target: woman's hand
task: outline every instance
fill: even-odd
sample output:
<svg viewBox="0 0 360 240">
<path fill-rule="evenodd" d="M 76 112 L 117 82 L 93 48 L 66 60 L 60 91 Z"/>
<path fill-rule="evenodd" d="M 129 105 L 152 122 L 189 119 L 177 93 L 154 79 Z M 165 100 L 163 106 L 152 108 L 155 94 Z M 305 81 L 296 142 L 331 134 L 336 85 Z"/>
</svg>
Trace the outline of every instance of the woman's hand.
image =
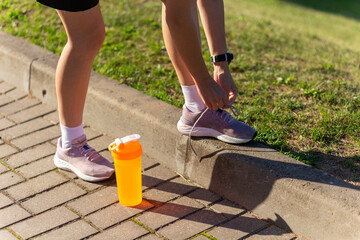
<svg viewBox="0 0 360 240">
<path fill-rule="evenodd" d="M 223 108 L 229 108 L 234 102 L 238 94 L 238 90 L 230 73 L 229 67 L 227 62 L 216 62 L 218 63 L 214 63 L 214 79 L 221 87 L 225 92 L 227 99 L 227 105 Z"/>
<path fill-rule="evenodd" d="M 227 108 L 225 107 L 229 105 L 229 100 L 228 96 L 221 86 L 210 76 L 206 79 L 201 80 L 203 81 L 197 81 L 197 83 L 196 84 L 200 95 L 207 108 L 211 109 L 215 111 L 219 108 Z"/>
</svg>

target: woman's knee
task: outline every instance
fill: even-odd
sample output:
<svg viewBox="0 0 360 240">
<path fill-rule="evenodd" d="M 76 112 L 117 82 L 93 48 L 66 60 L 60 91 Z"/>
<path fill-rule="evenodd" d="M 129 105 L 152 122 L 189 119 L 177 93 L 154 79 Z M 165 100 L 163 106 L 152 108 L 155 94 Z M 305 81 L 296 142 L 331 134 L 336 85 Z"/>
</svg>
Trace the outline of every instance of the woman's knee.
<svg viewBox="0 0 360 240">
<path fill-rule="evenodd" d="M 105 38 L 105 31 L 104 27 L 96 26 L 98 27 L 94 28 L 90 31 L 85 31 L 78 34 L 68 35 L 68 44 L 75 49 L 79 51 L 94 52 L 98 52 L 101 47 Z"/>
<path fill-rule="evenodd" d="M 62 21 L 66 31 L 68 38 L 68 45 L 80 51 L 84 50 L 88 52 L 98 51 L 103 43 L 105 36 L 105 29 L 103 20 L 99 5 L 98 5 L 90 9 L 82 12 L 70 12 L 57 10 Z"/>
<path fill-rule="evenodd" d="M 176 28 L 183 25 L 184 22 L 193 22 L 192 17 L 191 15 L 195 8 L 195 12 L 196 10 L 196 0 L 181 0 L 176 1 L 172 0 L 168 1 L 166 0 L 162 0 L 163 4 L 163 18 L 169 26 L 169 27 L 173 27 Z"/>
</svg>

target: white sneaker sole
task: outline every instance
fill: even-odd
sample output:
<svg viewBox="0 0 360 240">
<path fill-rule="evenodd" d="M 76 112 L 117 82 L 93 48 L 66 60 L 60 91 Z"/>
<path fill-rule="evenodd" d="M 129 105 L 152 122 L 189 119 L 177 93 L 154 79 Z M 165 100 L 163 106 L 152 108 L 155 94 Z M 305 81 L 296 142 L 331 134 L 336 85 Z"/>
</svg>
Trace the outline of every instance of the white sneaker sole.
<svg viewBox="0 0 360 240">
<path fill-rule="evenodd" d="M 192 130 L 191 136 L 204 137 L 212 137 L 216 138 L 221 141 L 228 143 L 237 144 L 250 142 L 253 139 L 243 139 L 231 137 L 224 134 L 213 129 L 201 127 L 194 127 L 193 132 Z M 189 135 L 190 132 L 192 127 L 183 123 L 180 119 L 177 124 L 177 128 L 179 132 L 185 135 Z"/>
<path fill-rule="evenodd" d="M 55 154 L 54 158 L 54 162 L 55 166 L 61 169 L 70 171 L 77 175 L 80 178 L 86 181 L 93 182 L 97 182 L 105 180 L 111 177 L 111 174 L 110 176 L 98 177 L 89 176 L 82 173 L 72 165 L 69 163 L 58 158 L 56 154 Z"/>
</svg>

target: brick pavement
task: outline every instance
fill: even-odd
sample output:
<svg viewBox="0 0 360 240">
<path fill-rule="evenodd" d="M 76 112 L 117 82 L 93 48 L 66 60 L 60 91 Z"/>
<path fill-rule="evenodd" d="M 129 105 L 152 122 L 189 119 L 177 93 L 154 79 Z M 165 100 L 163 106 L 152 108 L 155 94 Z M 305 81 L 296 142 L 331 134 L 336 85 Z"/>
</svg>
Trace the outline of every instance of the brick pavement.
<svg viewBox="0 0 360 240">
<path fill-rule="evenodd" d="M 199 240 L 212 239 L 247 239 L 251 240 L 282 239 L 298 239 L 293 233 L 289 233 L 264 220 L 248 211 L 190 182 L 159 164 L 144 153 L 142 157 L 143 161 L 143 201 L 140 206 L 129 208 L 118 204 L 115 178 L 99 183 L 84 182 L 71 173 L 56 169 L 51 159 L 56 149 L 56 141 L 60 134 L 56 110 L 27 95 L 7 82 L 0 80 L 0 239 L 42 239 L 144 239 L 186 239 L 190 238 Z M 90 144 L 100 151 L 102 155 L 110 160 L 111 156 L 106 148 L 112 137 L 106 136 L 88 126 L 85 130 Z"/>
</svg>

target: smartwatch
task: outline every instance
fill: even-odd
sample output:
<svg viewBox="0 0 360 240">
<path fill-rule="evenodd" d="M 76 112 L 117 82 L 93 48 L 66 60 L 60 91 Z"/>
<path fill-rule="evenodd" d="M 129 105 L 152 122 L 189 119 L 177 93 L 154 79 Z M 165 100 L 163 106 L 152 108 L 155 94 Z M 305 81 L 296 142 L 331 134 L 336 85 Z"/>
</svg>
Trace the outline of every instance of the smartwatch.
<svg viewBox="0 0 360 240">
<path fill-rule="evenodd" d="M 234 57 L 232 53 L 224 53 L 226 54 L 215 55 L 210 57 L 211 63 L 213 64 L 217 62 L 221 62 L 226 61 L 230 64 L 230 63 L 233 59 L 233 57 Z"/>
</svg>

